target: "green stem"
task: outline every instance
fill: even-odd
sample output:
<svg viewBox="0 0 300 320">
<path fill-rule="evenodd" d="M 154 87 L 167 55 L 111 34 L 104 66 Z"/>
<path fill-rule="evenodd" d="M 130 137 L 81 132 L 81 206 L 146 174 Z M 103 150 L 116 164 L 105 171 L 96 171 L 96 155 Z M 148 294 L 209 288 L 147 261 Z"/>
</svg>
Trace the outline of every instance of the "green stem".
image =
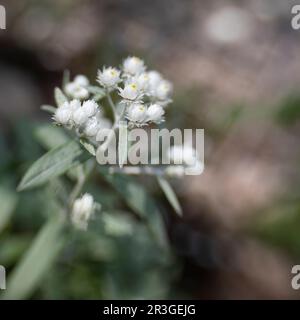
<svg viewBox="0 0 300 320">
<path fill-rule="evenodd" d="M 107 89 L 106 93 L 107 95 L 107 99 L 112 110 L 114 115 L 114 122 L 111 133 L 110 134 L 105 141 L 101 146 L 102 151 L 106 151 L 119 125 L 119 121 L 123 119 L 126 107 L 125 105 L 124 107 L 120 114 L 118 114 L 114 103 L 112 99 L 109 91 Z"/>
<path fill-rule="evenodd" d="M 78 177 L 77 182 L 74 187 L 70 195 L 69 200 L 69 207 L 72 208 L 74 203 L 74 202 L 81 192 L 84 184 L 85 182 L 87 177 L 85 175 L 82 167 L 80 165 L 79 169 L 79 173 Z"/>
<path fill-rule="evenodd" d="M 115 105 L 112 99 L 109 91 L 108 90 L 106 91 L 107 95 L 107 99 L 111 108 L 113 112 L 114 117 L 114 121 L 117 122 L 118 118 L 118 113 L 117 113 Z"/>
</svg>

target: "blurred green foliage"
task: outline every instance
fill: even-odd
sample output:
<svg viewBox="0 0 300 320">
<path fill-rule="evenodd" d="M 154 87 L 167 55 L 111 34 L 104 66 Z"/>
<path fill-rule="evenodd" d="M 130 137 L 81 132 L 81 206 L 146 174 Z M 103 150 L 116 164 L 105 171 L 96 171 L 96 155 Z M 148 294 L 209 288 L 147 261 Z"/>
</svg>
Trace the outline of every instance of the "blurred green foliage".
<svg viewBox="0 0 300 320">
<path fill-rule="evenodd" d="M 300 208 L 299 203 L 286 203 L 282 204 L 278 204 L 272 208 L 268 212 L 264 212 L 263 216 L 256 219 L 254 224 L 251 227 L 251 233 L 260 239 L 264 242 L 277 249 L 279 249 L 288 254 L 296 259 L 300 257 L 300 239 L 299 235 L 300 215 Z"/>
<path fill-rule="evenodd" d="M 87 232 L 78 231 L 68 224 L 61 225 L 58 218 L 61 214 L 61 200 L 69 191 L 76 173 L 76 167 L 68 172 L 67 176 L 53 179 L 47 184 L 29 191 L 17 193 L 16 187 L 27 168 L 47 150 L 63 143 L 70 138 L 58 128 L 24 120 L 15 124 L 11 130 L 1 137 L 0 142 L 1 153 L 0 188 L 0 200 L 2 204 L 0 211 L 0 263 L 8 269 L 8 289 L 1 298 L 69 299 L 134 298 L 166 298 L 174 295 L 171 289 L 180 265 L 174 257 L 168 244 L 163 218 L 154 201 L 135 181 L 119 176 L 109 177 L 103 172 L 91 177 L 90 181 L 85 187 L 102 206 L 102 212 L 95 215 Z M 134 202 L 133 195 L 139 192 L 138 202 Z"/>
<path fill-rule="evenodd" d="M 294 93 L 289 95 L 282 100 L 278 106 L 275 115 L 276 120 L 281 124 L 287 126 L 295 124 L 300 118 L 300 97 L 298 93 Z"/>
</svg>

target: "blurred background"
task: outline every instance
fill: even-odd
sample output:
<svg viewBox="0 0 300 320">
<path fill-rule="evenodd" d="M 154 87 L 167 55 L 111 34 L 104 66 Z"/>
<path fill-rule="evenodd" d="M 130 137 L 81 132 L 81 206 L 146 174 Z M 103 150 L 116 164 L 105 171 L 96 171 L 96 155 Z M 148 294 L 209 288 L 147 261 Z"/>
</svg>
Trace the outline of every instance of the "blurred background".
<svg viewBox="0 0 300 320">
<path fill-rule="evenodd" d="M 171 181 L 183 206 L 183 218 L 177 217 L 157 187 L 147 177 L 145 182 L 160 205 L 170 244 L 170 256 L 161 253 L 141 223 L 127 214 L 130 210 L 118 195 L 101 180 L 94 179 L 89 187 L 106 209 L 118 204 L 120 218 L 111 232 L 77 234 L 73 233 L 55 261 L 35 286 L 24 298 L 44 299 L 159 298 L 234 299 L 298 299 L 300 293 L 291 288 L 291 269 L 294 264 L 300 264 L 300 154 L 299 150 L 300 116 L 300 32 L 291 28 L 291 7 L 298 1 L 266 0 L 230 1 L 218 0 L 168 0 L 164 1 L 118 0 L 81 0 L 1 1 L 7 12 L 7 29 L 0 32 L 0 264 L 6 266 L 9 274 L 23 257 L 46 218 L 47 212 L 53 209 L 49 204 L 54 194 L 45 189 L 16 193 L 16 187 L 28 166 L 46 151 L 37 128 L 49 123 L 49 116 L 40 110 L 40 104 L 53 104 L 53 88 L 60 85 L 64 69 L 69 69 L 72 75 L 85 74 L 92 80 L 96 77 L 97 69 L 103 65 L 118 65 L 126 55 L 135 55 L 144 59 L 147 65 L 162 72 L 174 85 L 173 103 L 167 110 L 168 128 L 205 128 L 205 170 L 202 175 Z"/>
</svg>

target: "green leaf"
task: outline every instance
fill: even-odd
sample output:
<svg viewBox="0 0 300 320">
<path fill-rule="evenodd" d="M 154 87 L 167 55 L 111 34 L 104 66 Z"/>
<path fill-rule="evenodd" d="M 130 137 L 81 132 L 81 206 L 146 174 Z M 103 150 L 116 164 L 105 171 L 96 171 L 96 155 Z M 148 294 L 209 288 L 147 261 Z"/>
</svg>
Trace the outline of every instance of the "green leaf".
<svg viewBox="0 0 300 320">
<path fill-rule="evenodd" d="M 168 242 L 164 224 L 161 214 L 154 200 L 151 196 L 142 185 L 139 184 L 129 177 L 118 174 L 104 174 L 105 179 L 116 189 L 130 208 L 139 216 L 146 221 L 150 231 L 156 240 L 159 245 L 164 249 L 168 249 Z M 101 171 L 103 175 L 103 171 L 99 170 Z"/>
<path fill-rule="evenodd" d="M 119 132 L 118 151 L 118 156 L 119 166 L 122 168 L 127 159 L 128 144 L 127 127 L 127 123 L 120 122 L 119 127 Z"/>
<path fill-rule="evenodd" d="M 64 144 L 71 141 L 70 138 L 65 132 L 62 128 L 47 124 L 41 124 L 43 125 L 38 125 L 34 130 L 34 135 L 35 137 L 42 146 L 49 150 L 55 148 Z"/>
<path fill-rule="evenodd" d="M 5 227 L 9 221 L 10 218 L 16 206 L 17 202 L 17 198 L 16 193 L 4 187 L 0 187 L 0 201 L 1 205 L 0 210 L 0 233 Z"/>
<path fill-rule="evenodd" d="M 117 237 L 122 236 L 132 235 L 134 230 L 134 226 L 132 220 L 130 220 L 129 215 L 125 212 L 121 211 L 123 212 L 102 212 L 101 217 L 101 221 L 103 225 L 106 234 Z"/>
<path fill-rule="evenodd" d="M 31 242 L 31 238 L 27 235 L 29 234 L 23 235 L 19 234 L 13 235 L 12 233 L 7 237 L 1 237 L 0 258 L 1 264 L 9 268 L 17 263 L 20 258 L 20 257 L 29 247 Z"/>
<path fill-rule="evenodd" d="M 43 125 L 38 125 L 34 130 L 34 136 L 43 147 L 49 150 L 53 149 L 71 141 L 70 139 L 63 129 L 52 125 L 46 124 L 41 124 Z"/>
<path fill-rule="evenodd" d="M 94 156 L 96 155 L 96 151 L 94 146 L 90 143 L 88 142 L 84 139 L 80 139 L 80 142 L 83 147 L 92 155 Z"/>
<path fill-rule="evenodd" d="M 45 111 L 51 114 L 54 114 L 56 111 L 58 109 L 53 106 L 49 105 L 43 105 L 39 108 L 41 108 L 41 110 Z"/>
<path fill-rule="evenodd" d="M 171 205 L 175 211 L 179 216 L 182 216 L 182 209 L 181 207 L 178 199 L 175 192 L 172 187 L 167 180 L 162 177 L 157 177 L 158 182 L 166 197 Z"/>
<path fill-rule="evenodd" d="M 76 142 L 71 141 L 63 145 L 51 150 L 35 162 L 29 169 L 26 173 L 18 187 L 18 191 L 23 190 L 41 185 L 49 180 L 62 174 L 72 167 L 80 163 L 79 157 L 82 155 L 83 151 L 80 147 Z"/>
<path fill-rule="evenodd" d="M 51 266 L 64 244 L 64 239 L 62 233 L 62 228 L 65 222 L 59 217 L 55 216 L 45 223 L 45 224 L 38 234 L 31 247 L 13 271 L 8 280 L 7 290 L 3 294 L 2 298 L 7 299 L 26 299 L 31 295 L 38 285 L 45 274 L 51 267 Z"/>
<path fill-rule="evenodd" d="M 57 86 L 54 91 L 55 101 L 58 107 L 62 106 L 65 102 L 69 102 L 68 101 L 66 97 L 62 91 Z"/>
</svg>

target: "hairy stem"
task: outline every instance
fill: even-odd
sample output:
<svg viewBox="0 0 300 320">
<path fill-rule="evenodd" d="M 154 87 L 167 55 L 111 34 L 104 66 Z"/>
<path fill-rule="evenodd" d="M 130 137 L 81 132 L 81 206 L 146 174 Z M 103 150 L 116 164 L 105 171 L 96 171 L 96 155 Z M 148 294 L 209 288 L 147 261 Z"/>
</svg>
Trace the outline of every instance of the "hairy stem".
<svg viewBox="0 0 300 320">
<path fill-rule="evenodd" d="M 86 176 L 84 173 L 82 166 L 81 166 L 77 169 L 79 170 L 77 182 L 74 187 L 70 195 L 69 200 L 69 207 L 72 208 L 74 203 L 74 202 L 81 192 L 87 177 Z"/>
<path fill-rule="evenodd" d="M 107 99 L 110 106 L 113 112 L 114 118 L 114 122 L 117 122 L 118 120 L 118 114 L 114 103 L 111 96 L 109 91 L 107 89 L 106 93 Z"/>
<path fill-rule="evenodd" d="M 119 121 L 121 121 L 124 117 L 126 106 L 126 104 L 123 108 L 120 114 L 118 114 L 114 103 L 112 99 L 109 91 L 107 89 L 107 99 L 111 108 L 113 112 L 114 118 L 114 122 L 111 130 L 112 130 L 109 135 L 105 141 L 100 147 L 103 150 L 101 151 L 106 151 L 113 138 L 115 133 L 119 126 Z"/>
</svg>

